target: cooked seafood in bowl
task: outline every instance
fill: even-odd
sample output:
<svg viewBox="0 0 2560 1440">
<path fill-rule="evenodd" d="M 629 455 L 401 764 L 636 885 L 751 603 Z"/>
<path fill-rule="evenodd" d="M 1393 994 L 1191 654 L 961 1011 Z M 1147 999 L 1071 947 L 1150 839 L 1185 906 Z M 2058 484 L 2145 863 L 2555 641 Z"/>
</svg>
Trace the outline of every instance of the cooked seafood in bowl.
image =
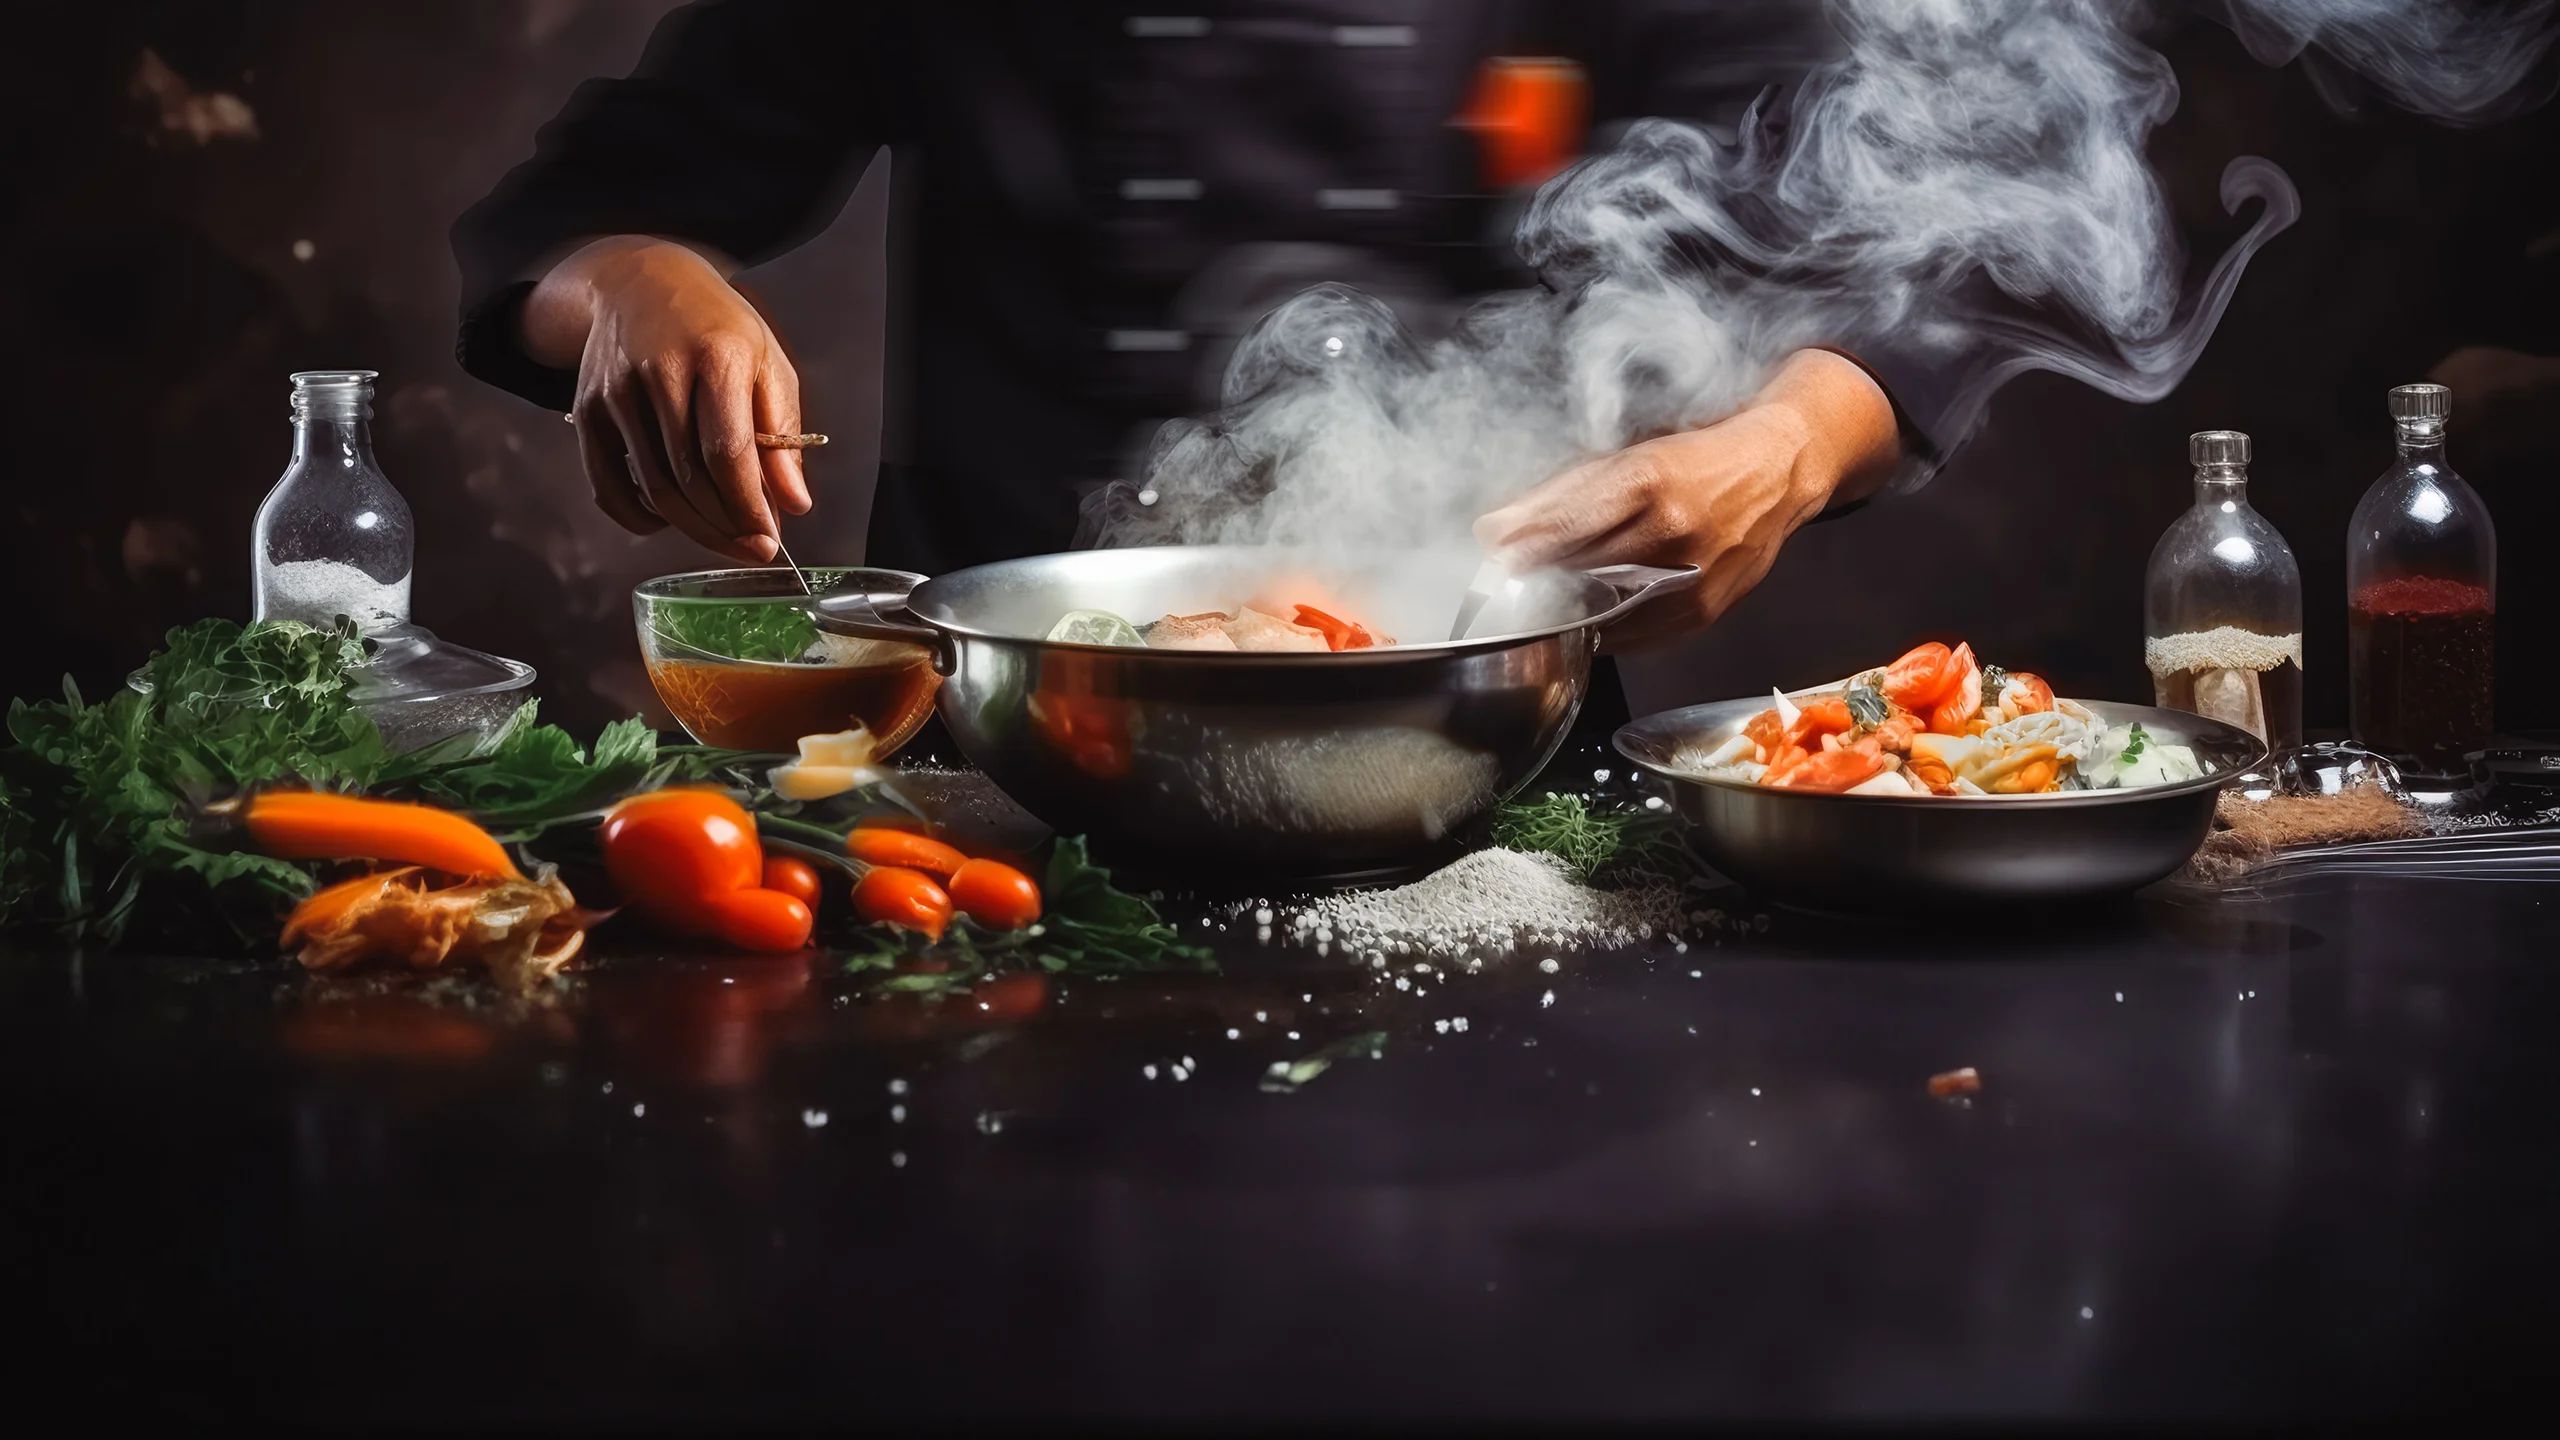
<svg viewBox="0 0 2560 1440">
<path fill-rule="evenodd" d="M 2030 678 L 1991 685 L 1992 702 L 1968 697 L 1960 683 L 1928 709 L 1958 734 L 1920 725 L 1921 711 L 1853 682 L 1789 696 L 1719 702 L 1643 717 L 1616 732 L 1618 752 L 1664 783 L 1704 856 L 1721 871 L 1768 900 L 1830 911 L 1903 914 L 2091 899 L 2138 889 L 2177 870 L 2205 840 L 2221 786 L 2264 763 L 2266 747 L 2246 730 L 2183 712 L 2104 701 L 2042 703 L 2048 688 Z M 1876 692 L 1847 715 L 1814 704 L 1864 688 Z M 1901 788 L 1871 783 L 1888 774 Z"/>
<path fill-rule="evenodd" d="M 2041 676 L 1978 663 L 1969 645 L 1931 642 L 1916 647 L 1888 666 L 1862 673 L 1837 686 L 1790 694 L 1772 691 L 1772 705 L 1708 748 L 1676 755 L 1669 763 L 1696 778 L 1733 779 L 1771 788 L 1895 797 L 2022 796 L 2175 784 L 2199 779 L 2207 772 L 2194 747 L 2156 736 L 2138 720 L 2109 723 L 2084 703 L 2057 695 Z"/>
</svg>

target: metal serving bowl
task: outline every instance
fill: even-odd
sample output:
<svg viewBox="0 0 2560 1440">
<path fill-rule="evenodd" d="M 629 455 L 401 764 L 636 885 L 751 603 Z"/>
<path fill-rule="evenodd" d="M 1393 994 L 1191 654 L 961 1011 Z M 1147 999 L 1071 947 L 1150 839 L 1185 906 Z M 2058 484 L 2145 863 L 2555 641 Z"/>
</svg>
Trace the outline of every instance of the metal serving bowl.
<svg viewBox="0 0 2560 1440">
<path fill-rule="evenodd" d="M 2192 746 L 2207 769 L 2201 779 L 2172 785 L 2006 797 L 1899 797 L 1812 793 L 1702 776 L 1695 763 L 1771 703 L 1764 696 L 1689 707 L 1639 719 L 1616 732 L 1615 746 L 1628 760 L 1668 782 L 1679 811 L 1691 824 L 1702 852 L 1716 868 L 1771 901 L 1846 912 L 2065 901 L 2128 892 L 2172 874 L 2198 849 L 2210 828 L 2217 794 L 2227 782 L 2264 764 L 2267 748 L 2246 730 L 2182 712 L 2113 702 L 2083 702 L 2107 725 L 2139 722 L 2156 740 Z"/>
<path fill-rule="evenodd" d="M 1157 547 L 1049 555 L 972 567 L 925 581 L 906 596 L 830 595 L 815 604 L 822 625 L 845 634 L 930 645 L 945 676 L 939 710 L 960 748 L 999 788 L 1058 831 L 1091 835 L 1106 854 L 1171 871 L 1245 870 L 1298 878 L 1359 876 L 1410 862 L 1530 779 L 1557 749 L 1583 699 L 1602 627 L 1658 592 L 1694 583 L 1697 571 L 1634 568 L 1525 574 L 1490 604 L 1465 642 L 1417 643 L 1448 634 L 1478 557 L 1408 552 L 1312 552 L 1253 547 Z M 1202 652 L 1051 642 L 1042 638 L 1068 610 L 1107 610 L 1141 624 L 1167 614 L 1231 609 L 1261 596 L 1318 602 L 1409 643 L 1373 650 L 1313 654 Z"/>
</svg>

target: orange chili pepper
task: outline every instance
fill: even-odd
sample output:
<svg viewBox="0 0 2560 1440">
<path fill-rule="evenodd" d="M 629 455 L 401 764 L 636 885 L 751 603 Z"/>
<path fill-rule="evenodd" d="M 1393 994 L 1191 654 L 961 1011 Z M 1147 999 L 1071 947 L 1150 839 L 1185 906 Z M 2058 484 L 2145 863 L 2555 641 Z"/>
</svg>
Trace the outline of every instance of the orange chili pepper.
<svg viewBox="0 0 2560 1440">
<path fill-rule="evenodd" d="M 238 810 L 247 834 L 259 852 L 281 859 L 306 860 L 364 859 L 418 865 L 460 876 L 491 879 L 521 878 L 521 872 L 502 846 L 486 830 L 461 815 L 421 804 L 311 791 L 269 790 L 253 793 Z"/>
<path fill-rule="evenodd" d="M 865 825 L 848 833 L 845 849 L 850 857 L 869 865 L 911 869 L 946 879 L 959 870 L 968 858 L 955 847 L 914 832 Z"/>
</svg>

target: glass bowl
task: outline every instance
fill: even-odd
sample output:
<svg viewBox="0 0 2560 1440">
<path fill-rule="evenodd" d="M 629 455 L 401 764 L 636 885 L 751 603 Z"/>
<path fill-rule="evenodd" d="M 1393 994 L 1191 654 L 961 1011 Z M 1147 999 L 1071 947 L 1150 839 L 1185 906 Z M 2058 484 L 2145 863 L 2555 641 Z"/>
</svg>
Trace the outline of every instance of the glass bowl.
<svg viewBox="0 0 2560 1440">
<path fill-rule="evenodd" d="M 865 726 L 874 735 L 883 758 L 911 739 L 931 713 L 940 681 L 927 647 L 898 641 L 857 639 L 820 632 L 802 603 L 806 598 L 786 567 L 756 567 L 700 571 L 655 578 L 634 588 L 634 614 L 641 651 L 655 692 L 688 735 L 707 746 L 790 752 L 802 736 Z M 857 588 L 890 605 L 925 578 L 910 572 L 856 567 L 802 567 L 811 587 L 819 594 Z"/>
</svg>

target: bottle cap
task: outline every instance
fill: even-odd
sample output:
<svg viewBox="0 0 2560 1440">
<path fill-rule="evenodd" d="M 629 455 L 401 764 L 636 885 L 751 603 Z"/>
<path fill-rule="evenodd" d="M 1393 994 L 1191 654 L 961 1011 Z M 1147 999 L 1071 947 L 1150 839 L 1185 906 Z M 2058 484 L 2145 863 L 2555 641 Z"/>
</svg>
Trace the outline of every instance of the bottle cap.
<svg viewBox="0 0 2560 1440">
<path fill-rule="evenodd" d="M 2421 383 L 2395 387 L 2389 393 L 2389 410 L 2395 420 L 2429 419 L 2442 420 L 2449 416 L 2451 406 L 2449 389 L 2441 384 Z"/>
<path fill-rule="evenodd" d="M 2251 438 L 2244 432 L 2229 430 L 2216 430 L 2193 433 L 2190 438 L 2190 462 L 2196 466 L 2247 464 L 2251 457 Z"/>
</svg>

